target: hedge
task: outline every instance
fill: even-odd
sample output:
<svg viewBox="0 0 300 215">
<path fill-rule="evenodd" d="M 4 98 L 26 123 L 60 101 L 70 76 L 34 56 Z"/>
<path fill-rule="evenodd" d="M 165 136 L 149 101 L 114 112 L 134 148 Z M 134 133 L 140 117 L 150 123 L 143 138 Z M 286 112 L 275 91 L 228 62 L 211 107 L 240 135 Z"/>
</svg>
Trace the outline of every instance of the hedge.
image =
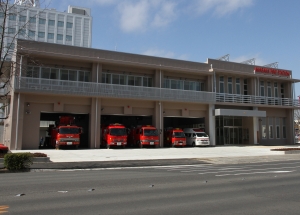
<svg viewBox="0 0 300 215">
<path fill-rule="evenodd" d="M 8 153 L 10 154 L 5 154 L 4 159 L 4 166 L 9 170 L 19 170 L 28 169 L 32 163 L 32 161 L 33 155 L 30 153 Z"/>
</svg>

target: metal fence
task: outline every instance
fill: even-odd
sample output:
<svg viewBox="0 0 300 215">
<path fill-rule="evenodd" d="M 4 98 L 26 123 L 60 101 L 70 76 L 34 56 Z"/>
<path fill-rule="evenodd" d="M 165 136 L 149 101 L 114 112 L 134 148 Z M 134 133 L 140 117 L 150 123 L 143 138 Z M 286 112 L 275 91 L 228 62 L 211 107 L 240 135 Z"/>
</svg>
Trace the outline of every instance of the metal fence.
<svg viewBox="0 0 300 215">
<path fill-rule="evenodd" d="M 17 77 L 15 79 L 15 91 L 20 92 L 33 92 L 54 94 L 69 95 L 77 95 L 99 97 L 121 98 L 140 99 L 162 101 L 175 101 L 184 102 L 207 103 L 215 103 L 215 93 L 199 91 L 192 91 L 169 89 L 150 87 L 133 86 L 108 84 L 99 83 L 83 82 L 67 81 L 47 79 L 34 78 L 22 77 L 23 78 Z"/>
<path fill-rule="evenodd" d="M 15 90 L 19 92 L 32 92 L 67 95 L 80 95 L 84 96 L 118 98 L 140 99 L 162 101 L 175 101 L 182 102 L 205 103 L 240 103 L 252 105 L 266 105 L 281 106 L 300 107 L 299 99 L 267 97 L 249 95 L 232 94 L 207 92 L 199 91 L 194 91 L 170 89 L 150 87 L 133 86 L 86 82 L 68 81 L 49 79 L 22 77 L 15 77 Z"/>
<path fill-rule="evenodd" d="M 285 98 L 269 97 L 249 95 L 231 94 L 221 93 L 216 93 L 216 102 L 233 103 L 253 104 L 258 105 L 266 105 L 281 106 L 285 106 L 300 107 L 300 103 L 298 99 Z"/>
</svg>

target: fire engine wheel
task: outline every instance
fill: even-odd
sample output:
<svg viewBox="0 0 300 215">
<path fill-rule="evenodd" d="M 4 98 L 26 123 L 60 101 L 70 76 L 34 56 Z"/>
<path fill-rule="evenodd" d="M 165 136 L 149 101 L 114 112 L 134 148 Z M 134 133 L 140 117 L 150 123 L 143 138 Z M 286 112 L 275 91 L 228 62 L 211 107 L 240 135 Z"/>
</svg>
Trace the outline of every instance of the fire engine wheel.
<svg viewBox="0 0 300 215">
<path fill-rule="evenodd" d="M 143 148 L 143 146 L 140 141 L 137 141 L 137 144 L 139 148 Z"/>
<path fill-rule="evenodd" d="M 57 144 L 55 147 L 56 150 L 59 150 L 60 149 L 60 145 Z"/>
</svg>

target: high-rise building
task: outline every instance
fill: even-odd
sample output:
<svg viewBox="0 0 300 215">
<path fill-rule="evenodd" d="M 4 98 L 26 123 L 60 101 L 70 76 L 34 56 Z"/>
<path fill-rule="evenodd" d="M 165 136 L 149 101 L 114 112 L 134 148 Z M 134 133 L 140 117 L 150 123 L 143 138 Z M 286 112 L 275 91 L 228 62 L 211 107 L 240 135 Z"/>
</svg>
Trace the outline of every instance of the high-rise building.
<svg viewBox="0 0 300 215">
<path fill-rule="evenodd" d="M 4 35 L 8 35 L 4 37 L 4 47 L 8 47 L 9 50 L 13 49 L 14 39 L 22 39 L 38 41 L 61 44 L 84 47 L 91 47 L 92 34 L 91 36 L 92 23 L 91 10 L 87 8 L 71 6 L 69 6 L 67 12 L 60 12 L 55 9 L 43 9 L 39 7 L 39 0 L 15 0 L 14 6 L 13 6 L 6 12 L 7 14 L 5 24 L 4 22 L 4 12 L 0 12 L 0 22 L 5 26 Z"/>
</svg>

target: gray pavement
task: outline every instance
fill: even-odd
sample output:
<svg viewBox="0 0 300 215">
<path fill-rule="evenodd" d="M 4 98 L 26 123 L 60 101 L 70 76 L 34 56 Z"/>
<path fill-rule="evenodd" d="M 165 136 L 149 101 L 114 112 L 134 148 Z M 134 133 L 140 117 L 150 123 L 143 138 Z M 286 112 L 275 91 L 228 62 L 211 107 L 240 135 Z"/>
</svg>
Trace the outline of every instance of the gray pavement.
<svg viewBox="0 0 300 215">
<path fill-rule="evenodd" d="M 247 163 L 288 160 L 296 160 L 300 159 L 300 154 L 287 155 L 282 151 L 271 151 L 271 149 L 278 148 L 298 148 L 298 145 L 284 146 L 228 146 L 184 148 L 158 148 L 154 149 L 150 148 L 136 149 L 137 148 L 119 149 L 96 149 L 74 150 L 70 149 L 58 150 L 51 149 L 45 150 L 14 150 L 11 152 L 41 152 L 47 154 L 50 159 L 50 162 L 44 163 L 39 163 L 35 162 L 31 167 L 33 169 L 77 169 L 100 168 L 111 168 L 126 167 L 149 166 L 176 165 L 188 165 L 208 163 L 220 164 L 231 163 Z"/>
</svg>

